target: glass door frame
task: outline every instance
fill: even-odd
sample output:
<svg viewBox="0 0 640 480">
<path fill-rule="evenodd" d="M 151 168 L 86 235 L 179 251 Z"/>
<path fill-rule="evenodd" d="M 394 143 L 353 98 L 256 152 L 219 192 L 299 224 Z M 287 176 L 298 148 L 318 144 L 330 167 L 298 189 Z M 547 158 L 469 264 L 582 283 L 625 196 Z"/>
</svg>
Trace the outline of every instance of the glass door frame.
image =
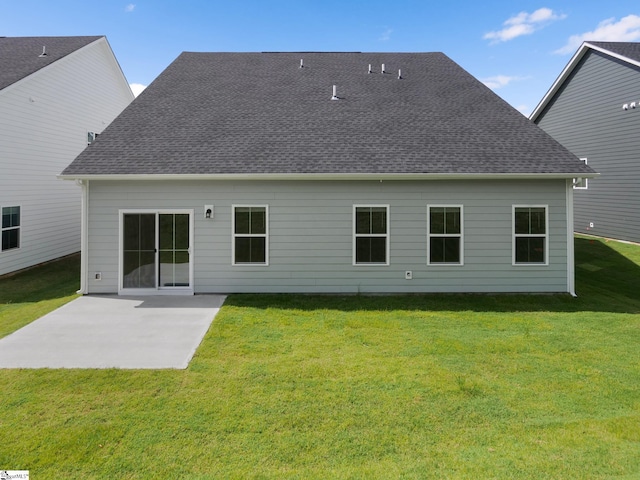
<svg viewBox="0 0 640 480">
<path fill-rule="evenodd" d="M 118 295 L 194 295 L 193 274 L 194 270 L 193 266 L 194 262 L 194 209 L 119 209 L 119 216 L 118 276 Z M 124 288 L 124 220 L 127 214 L 155 214 L 155 268 L 156 286 L 153 288 Z M 159 217 L 163 214 L 189 214 L 189 245 L 188 249 L 189 257 L 189 286 L 160 286 L 160 280 L 159 262 L 160 252 L 159 244 L 160 240 L 160 224 Z"/>
</svg>

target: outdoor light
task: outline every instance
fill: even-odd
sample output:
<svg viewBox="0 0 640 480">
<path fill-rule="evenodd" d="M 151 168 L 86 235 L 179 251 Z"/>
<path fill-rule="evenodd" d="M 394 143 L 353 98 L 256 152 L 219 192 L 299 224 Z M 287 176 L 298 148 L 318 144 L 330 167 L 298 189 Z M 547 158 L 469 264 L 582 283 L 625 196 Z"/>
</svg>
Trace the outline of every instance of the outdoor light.
<svg viewBox="0 0 640 480">
<path fill-rule="evenodd" d="M 204 215 L 205 219 L 212 219 L 214 215 L 214 209 L 213 205 L 205 205 L 204 208 Z"/>
</svg>

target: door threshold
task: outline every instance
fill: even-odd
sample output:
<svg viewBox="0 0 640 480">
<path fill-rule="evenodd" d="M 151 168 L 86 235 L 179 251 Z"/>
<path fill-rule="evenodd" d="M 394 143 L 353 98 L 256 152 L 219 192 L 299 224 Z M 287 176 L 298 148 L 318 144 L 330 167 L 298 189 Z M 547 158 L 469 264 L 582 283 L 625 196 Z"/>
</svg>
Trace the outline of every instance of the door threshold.
<svg viewBox="0 0 640 480">
<path fill-rule="evenodd" d="M 190 295 L 194 295 L 193 289 L 182 289 L 178 290 L 170 289 L 145 289 L 133 290 L 127 289 L 129 290 L 122 290 L 118 292 L 118 295 L 123 296 L 159 296 L 163 295 L 165 296 Z"/>
</svg>

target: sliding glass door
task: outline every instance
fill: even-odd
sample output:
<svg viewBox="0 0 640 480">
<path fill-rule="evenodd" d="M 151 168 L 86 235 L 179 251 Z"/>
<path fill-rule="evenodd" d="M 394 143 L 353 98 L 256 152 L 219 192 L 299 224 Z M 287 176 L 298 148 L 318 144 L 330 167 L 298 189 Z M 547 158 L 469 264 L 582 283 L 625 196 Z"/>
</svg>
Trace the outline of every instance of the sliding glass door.
<svg viewBox="0 0 640 480">
<path fill-rule="evenodd" d="M 143 212 L 121 212 L 121 292 L 143 293 L 155 291 L 192 293 L 192 260 L 191 256 L 192 234 L 192 212 L 184 211 L 147 211 Z"/>
<path fill-rule="evenodd" d="M 155 238 L 156 226 L 156 214 L 125 214 L 123 221 L 123 288 L 156 288 L 157 284 L 156 277 L 156 242 Z"/>
<path fill-rule="evenodd" d="M 189 273 L 190 269 L 190 242 L 189 215 L 173 213 L 174 214 L 159 214 L 159 286 L 164 287 L 190 287 L 190 277 Z"/>
</svg>

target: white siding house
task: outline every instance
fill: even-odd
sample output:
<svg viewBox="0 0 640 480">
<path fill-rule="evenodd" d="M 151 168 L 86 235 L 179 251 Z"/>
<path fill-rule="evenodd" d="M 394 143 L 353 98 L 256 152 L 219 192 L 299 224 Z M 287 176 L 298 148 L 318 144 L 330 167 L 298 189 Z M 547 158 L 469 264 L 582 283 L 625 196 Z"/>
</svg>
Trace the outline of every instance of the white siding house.
<svg viewBox="0 0 640 480">
<path fill-rule="evenodd" d="M 79 251 L 81 198 L 78 187 L 68 182 L 60 181 L 56 176 L 89 144 L 89 139 L 100 133 L 133 99 L 133 95 L 105 37 L 16 37 L 0 39 L 0 210 L 2 217 L 2 245 L 0 249 L 0 275 L 15 271 Z"/>
<path fill-rule="evenodd" d="M 61 175 L 81 184 L 83 193 L 82 289 L 83 293 L 174 294 L 249 292 L 360 293 L 447 292 L 574 292 L 572 178 L 595 176 L 593 170 L 441 53 L 402 54 L 382 53 L 263 53 L 249 54 L 183 53 L 109 126 L 94 147 L 84 151 Z"/>
</svg>

